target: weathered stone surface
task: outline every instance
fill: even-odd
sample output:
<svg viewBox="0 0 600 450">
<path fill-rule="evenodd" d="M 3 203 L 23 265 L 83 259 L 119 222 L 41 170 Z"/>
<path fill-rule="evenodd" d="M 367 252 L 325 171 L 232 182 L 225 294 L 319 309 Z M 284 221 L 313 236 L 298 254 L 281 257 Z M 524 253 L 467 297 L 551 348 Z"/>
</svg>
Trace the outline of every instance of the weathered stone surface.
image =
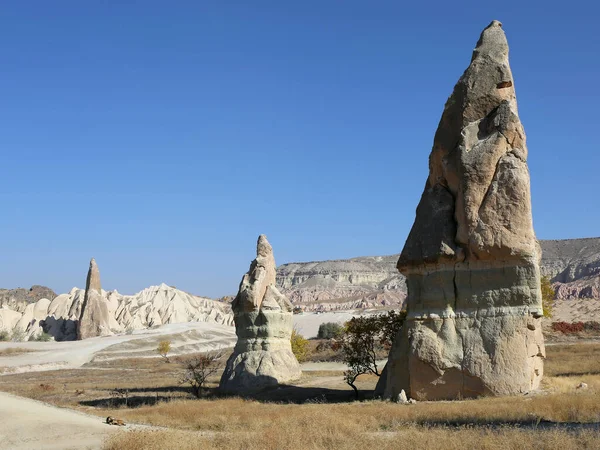
<svg viewBox="0 0 600 450">
<path fill-rule="evenodd" d="M 292 320 L 292 305 L 285 296 L 281 294 L 275 285 L 275 273 L 276 267 L 272 249 L 265 235 L 260 235 L 257 245 L 257 257 L 251 264 L 250 268 L 241 281 L 238 294 L 234 300 L 232 306 L 238 339 L 233 353 L 228 360 L 220 384 L 220 389 L 227 393 L 248 394 L 272 386 L 299 378 L 301 374 L 299 364 L 292 352 L 290 340 L 293 327 Z"/>
<path fill-rule="evenodd" d="M 437 399 L 523 393 L 539 387 L 543 369 L 544 347 L 540 317 L 542 313 L 539 263 L 541 252 L 533 231 L 525 134 L 519 119 L 513 80 L 508 60 L 508 45 L 500 23 L 494 20 L 482 33 L 469 66 L 458 82 L 446 104 L 434 141 L 429 163 L 429 176 L 417 210 L 415 222 L 396 266 L 407 277 L 408 295 L 407 300 L 408 320 L 390 354 L 386 375 L 377 388 L 387 397 L 394 398 L 404 389 L 409 397 Z"/>
<path fill-rule="evenodd" d="M 87 277 L 85 294 L 77 327 L 77 339 L 79 340 L 99 336 L 111 335 L 110 324 L 110 316 L 107 302 L 102 294 L 99 270 L 94 258 L 91 258 L 90 265 Z"/>
</svg>

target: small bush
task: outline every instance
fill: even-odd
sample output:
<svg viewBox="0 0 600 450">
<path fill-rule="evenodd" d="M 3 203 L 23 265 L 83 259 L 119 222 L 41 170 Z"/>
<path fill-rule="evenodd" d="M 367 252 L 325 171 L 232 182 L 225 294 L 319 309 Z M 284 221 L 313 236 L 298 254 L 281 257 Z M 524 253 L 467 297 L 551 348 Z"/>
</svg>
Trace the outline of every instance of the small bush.
<svg viewBox="0 0 600 450">
<path fill-rule="evenodd" d="M 8 341 L 10 336 L 9 337 L 9 332 L 5 330 L 1 330 L 3 331 L 0 331 L 0 341 Z"/>
<path fill-rule="evenodd" d="M 208 378 L 220 370 L 223 357 L 222 352 L 216 352 L 214 353 L 209 353 L 188 359 L 185 363 L 185 369 L 180 380 L 180 384 L 189 384 L 192 390 L 192 393 L 198 398 L 200 398 L 204 387 Z"/>
<path fill-rule="evenodd" d="M 49 334 L 44 332 L 37 336 L 35 336 L 33 335 L 29 337 L 29 341 L 44 342 L 48 342 L 52 340 L 54 338 Z"/>
<path fill-rule="evenodd" d="M 12 332 L 10 340 L 14 342 L 21 342 L 25 341 L 26 335 L 26 333 L 25 332 L 21 330 L 16 329 Z"/>
<path fill-rule="evenodd" d="M 552 331 L 562 332 L 564 334 L 572 334 L 584 332 L 585 326 L 583 322 L 570 323 L 562 321 L 560 322 L 552 322 Z"/>
<path fill-rule="evenodd" d="M 309 341 L 306 339 L 294 328 L 292 332 L 291 341 L 292 352 L 293 352 L 299 362 L 303 362 L 308 358 L 309 354 Z"/>
<path fill-rule="evenodd" d="M 165 360 L 166 363 L 170 362 L 169 357 L 168 359 L 168 354 L 171 350 L 171 341 L 167 340 L 165 340 L 158 343 L 157 351 Z"/>
<path fill-rule="evenodd" d="M 329 323 L 324 323 L 319 326 L 317 338 L 322 339 L 335 339 L 339 338 L 343 335 L 344 331 L 344 327 L 338 323 L 332 322 L 327 322 Z"/>
<path fill-rule="evenodd" d="M 553 287 L 549 278 L 543 275 L 541 278 L 542 306 L 543 308 L 543 315 L 546 317 L 552 317 L 555 294 L 555 291 Z"/>
<path fill-rule="evenodd" d="M 584 323 L 584 330 L 588 332 L 600 332 L 600 322 L 594 321 L 589 321 Z"/>
</svg>

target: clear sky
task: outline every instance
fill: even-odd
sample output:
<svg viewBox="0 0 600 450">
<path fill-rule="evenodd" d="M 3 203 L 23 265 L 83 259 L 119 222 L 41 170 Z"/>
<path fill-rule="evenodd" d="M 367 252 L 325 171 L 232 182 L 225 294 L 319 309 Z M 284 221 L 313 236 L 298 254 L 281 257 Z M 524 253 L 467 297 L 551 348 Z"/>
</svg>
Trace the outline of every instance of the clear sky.
<svg viewBox="0 0 600 450">
<path fill-rule="evenodd" d="M 433 137 L 447 97 L 468 63 L 481 30 L 494 18 L 503 22 L 511 48 L 511 61 L 521 116 L 528 137 L 535 232 L 542 239 L 600 236 L 598 113 L 600 70 L 600 8 L 596 2 L 501 2 L 299 1 L 5 0 L 0 9 L 1 68 L 0 85 L 0 138 L 2 182 L 0 193 L 0 288 L 46 284 L 60 293 L 84 284 L 89 260 L 93 255 L 99 264 L 104 288 L 130 294 L 160 281 L 200 295 L 217 296 L 234 293 L 254 254 L 257 235 L 267 233 L 278 263 L 398 253 L 403 247 L 424 185 Z"/>
</svg>

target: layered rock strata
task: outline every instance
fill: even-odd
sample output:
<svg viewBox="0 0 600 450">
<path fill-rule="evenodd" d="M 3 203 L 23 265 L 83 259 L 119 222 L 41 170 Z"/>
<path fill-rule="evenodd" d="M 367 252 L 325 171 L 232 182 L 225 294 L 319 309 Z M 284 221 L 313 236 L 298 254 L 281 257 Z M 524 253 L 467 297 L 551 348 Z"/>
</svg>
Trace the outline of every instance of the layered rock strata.
<svg viewBox="0 0 600 450">
<path fill-rule="evenodd" d="M 500 22 L 494 21 L 483 31 L 475 49 L 469 66 L 458 82 L 446 104 L 435 138 L 429 162 L 429 174 L 416 214 L 416 219 L 396 266 L 407 278 L 408 293 L 407 302 L 408 318 L 390 353 L 388 364 L 377 390 L 394 399 L 404 389 L 409 397 L 439 399 L 525 393 L 538 387 L 543 373 L 544 345 L 540 318 L 542 314 L 539 264 L 541 252 L 533 231 L 525 134 L 518 115 L 514 84 L 508 58 L 508 45 Z"/>
<path fill-rule="evenodd" d="M 276 287 L 276 268 L 272 248 L 265 235 L 260 235 L 257 245 L 257 256 L 240 283 L 239 291 L 232 304 L 237 335 L 238 339 L 233 353 L 228 360 L 220 384 L 220 389 L 224 392 L 239 394 L 248 394 L 299 378 L 301 374 L 300 368 L 297 360 L 292 352 L 291 343 L 293 308 L 291 303 Z"/>
<path fill-rule="evenodd" d="M 87 277 L 85 294 L 77 326 L 77 339 L 80 340 L 92 337 L 111 335 L 110 322 L 110 316 L 106 299 L 102 295 L 102 293 L 99 270 L 94 258 L 91 258 L 90 265 Z"/>
</svg>

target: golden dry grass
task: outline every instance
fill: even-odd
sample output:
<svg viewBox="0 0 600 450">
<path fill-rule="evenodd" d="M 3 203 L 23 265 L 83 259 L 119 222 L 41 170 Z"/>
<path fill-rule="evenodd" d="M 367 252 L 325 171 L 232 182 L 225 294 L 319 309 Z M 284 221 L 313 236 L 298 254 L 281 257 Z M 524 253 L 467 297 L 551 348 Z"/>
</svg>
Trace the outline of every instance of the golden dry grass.
<svg viewBox="0 0 600 450">
<path fill-rule="evenodd" d="M 555 377 L 559 376 L 566 377 L 572 377 L 587 374 L 595 374 L 600 375 L 600 343 L 594 343 L 589 342 L 585 343 L 566 344 L 547 346 L 547 358 L 545 362 L 544 369 L 545 376 Z"/>
<path fill-rule="evenodd" d="M 205 435 L 175 431 L 147 431 L 126 433 L 114 436 L 105 445 L 104 450 L 159 450 L 166 449 L 189 450 L 223 450 L 227 449 L 240 450 L 314 450 L 331 449 L 362 450 L 372 448 L 387 450 L 406 448 L 410 449 L 425 448 L 435 450 L 461 450 L 471 448 L 489 450 L 534 449 L 559 450 L 596 449 L 600 448 L 600 434 L 592 431 L 572 432 L 556 430 L 543 431 L 523 430 L 508 427 L 499 430 L 468 428 L 453 429 L 449 428 L 432 428 L 409 425 L 396 432 L 390 433 L 373 433 L 343 426 L 343 417 L 337 427 L 333 428 L 319 423 L 310 428 L 304 428 L 298 425 L 288 429 L 278 429 L 274 426 L 265 432 L 222 433 L 213 435 Z"/>
<path fill-rule="evenodd" d="M 190 399 L 190 394 L 176 385 L 181 365 L 175 362 L 168 365 L 159 359 L 143 358 L 96 362 L 81 369 L 20 374 L 0 377 L 0 389 L 63 406 L 72 407 L 103 416 L 112 415 L 130 422 L 170 428 L 165 430 L 122 433 L 107 442 L 106 449 L 256 449 L 355 449 L 376 446 L 382 449 L 405 447 L 454 449 L 470 447 L 491 449 L 550 448 L 600 448 L 600 434 L 596 431 L 577 432 L 561 430 L 535 431 L 532 427 L 541 421 L 564 422 L 600 422 L 600 344 L 549 345 L 542 394 L 520 397 L 507 397 L 445 402 L 421 402 L 414 405 L 401 405 L 378 401 L 327 403 L 285 404 L 294 396 L 307 397 L 311 387 L 317 386 L 348 394 L 345 398 L 352 398 L 352 391 L 343 381 L 340 371 L 306 372 L 296 389 L 280 389 L 279 403 L 235 398 Z M 137 408 L 112 407 L 105 401 L 116 388 L 130 390 L 130 397 L 138 398 Z M 372 390 L 377 380 L 376 376 L 363 376 L 359 381 L 361 389 Z M 588 389 L 575 389 L 580 382 L 587 383 Z M 213 387 L 218 381 L 218 376 L 210 380 Z M 514 425 L 529 428 L 520 431 Z M 489 429 L 490 425 L 502 428 Z"/>
</svg>

